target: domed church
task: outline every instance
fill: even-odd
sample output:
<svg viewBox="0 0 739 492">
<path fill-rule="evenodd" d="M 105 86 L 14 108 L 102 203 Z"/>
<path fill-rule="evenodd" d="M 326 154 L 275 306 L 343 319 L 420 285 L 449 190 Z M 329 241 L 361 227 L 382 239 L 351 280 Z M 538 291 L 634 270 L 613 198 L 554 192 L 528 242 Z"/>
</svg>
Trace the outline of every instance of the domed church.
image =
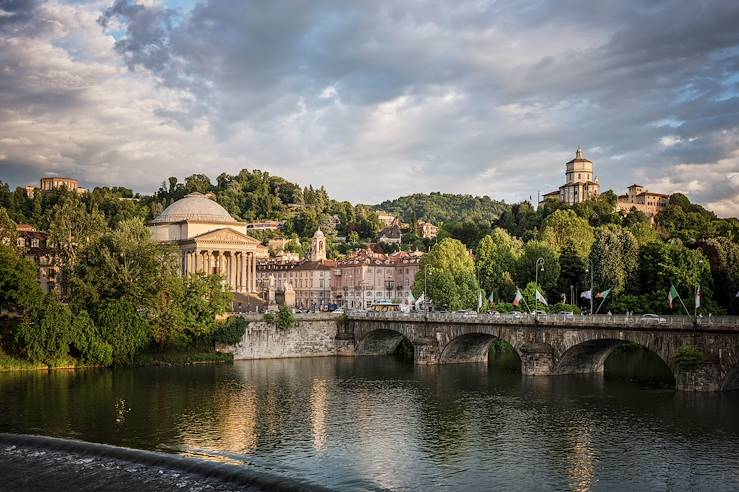
<svg viewBox="0 0 739 492">
<path fill-rule="evenodd" d="M 180 252 L 182 274 L 194 273 L 221 274 L 232 292 L 256 293 L 256 253 L 259 242 L 245 234 L 246 223 L 235 220 L 228 211 L 208 196 L 197 192 L 190 194 L 168 206 L 161 214 L 148 224 L 154 240 L 178 245 Z"/>
</svg>

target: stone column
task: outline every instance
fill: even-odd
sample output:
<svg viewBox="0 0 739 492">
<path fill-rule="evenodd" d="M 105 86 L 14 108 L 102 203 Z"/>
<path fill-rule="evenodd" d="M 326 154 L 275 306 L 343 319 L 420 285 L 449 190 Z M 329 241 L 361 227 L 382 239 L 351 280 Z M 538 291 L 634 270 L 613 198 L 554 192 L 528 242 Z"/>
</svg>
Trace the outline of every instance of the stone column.
<svg viewBox="0 0 739 492">
<path fill-rule="evenodd" d="M 248 253 L 242 251 L 240 254 L 240 272 L 241 278 L 240 276 L 239 291 L 242 292 L 248 292 L 247 283 L 247 274 L 246 276 L 247 271 Z"/>
<path fill-rule="evenodd" d="M 252 252 L 251 255 L 252 262 L 251 277 L 251 290 L 252 292 L 256 292 L 256 270 L 257 272 L 256 265 L 257 261 L 255 252 Z"/>
<path fill-rule="evenodd" d="M 195 250 L 193 254 L 194 256 L 194 273 L 199 273 L 201 265 L 200 255 L 199 251 Z"/>
<path fill-rule="evenodd" d="M 235 252 L 232 251 L 230 252 L 231 264 L 230 287 L 232 291 L 237 291 L 237 260 Z"/>
<path fill-rule="evenodd" d="M 521 373 L 524 375 L 549 375 L 553 374 L 556 364 L 556 359 L 553 348 L 549 345 L 544 343 L 532 342 L 522 346 L 519 353 L 521 361 Z"/>
</svg>

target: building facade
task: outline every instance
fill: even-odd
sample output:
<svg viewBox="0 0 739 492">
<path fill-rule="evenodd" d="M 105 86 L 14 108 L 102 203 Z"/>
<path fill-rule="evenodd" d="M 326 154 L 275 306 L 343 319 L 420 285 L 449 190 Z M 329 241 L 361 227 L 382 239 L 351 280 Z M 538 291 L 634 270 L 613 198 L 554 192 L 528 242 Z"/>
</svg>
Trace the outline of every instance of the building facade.
<svg viewBox="0 0 739 492">
<path fill-rule="evenodd" d="M 198 193 L 192 193 L 166 207 L 162 214 L 148 224 L 154 240 L 175 244 L 180 248 L 181 272 L 184 276 L 190 273 L 218 274 L 224 277 L 224 281 L 229 290 L 239 293 L 253 293 L 257 292 L 256 269 L 259 242 L 245 234 L 245 223 L 237 221 L 221 206 L 208 196 Z"/>
<path fill-rule="evenodd" d="M 54 291 L 59 292 L 60 288 L 59 283 L 60 270 L 54 260 L 55 256 L 50 244 L 48 244 L 48 234 L 37 230 L 29 224 L 18 224 L 16 228 L 17 230 L 17 246 L 22 252 L 25 258 L 31 261 L 36 265 L 38 272 L 38 281 L 44 293 L 49 293 Z"/>
<path fill-rule="evenodd" d="M 373 304 L 381 302 L 407 302 L 419 265 L 421 253 L 411 253 L 401 252 L 390 254 L 380 254 L 367 250 L 361 250 L 353 256 L 337 261 L 332 277 L 332 295 L 336 304 L 351 309 L 366 309 Z"/>
<path fill-rule="evenodd" d="M 642 186 L 637 184 L 633 184 L 627 188 L 627 194 L 618 196 L 617 209 L 622 212 L 627 213 L 634 208 L 644 213 L 653 221 L 656 215 L 669 204 L 670 195 L 654 192 L 650 192 Z"/>
<path fill-rule="evenodd" d="M 64 188 L 70 191 L 81 193 L 85 191 L 85 189 L 79 186 L 79 181 L 76 179 L 65 177 L 46 177 L 40 179 L 39 189 L 43 192 Z"/>
<path fill-rule="evenodd" d="M 438 227 L 430 223 L 423 221 L 419 221 L 417 224 L 418 235 L 423 238 L 430 239 L 436 238 L 438 234 Z"/>
</svg>

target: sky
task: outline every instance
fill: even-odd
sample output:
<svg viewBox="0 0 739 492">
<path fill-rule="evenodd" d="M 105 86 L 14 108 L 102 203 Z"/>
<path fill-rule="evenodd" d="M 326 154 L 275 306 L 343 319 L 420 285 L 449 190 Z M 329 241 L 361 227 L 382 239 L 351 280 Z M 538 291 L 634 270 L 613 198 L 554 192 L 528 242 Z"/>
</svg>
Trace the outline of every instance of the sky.
<svg viewBox="0 0 739 492">
<path fill-rule="evenodd" d="M 722 216 L 739 216 L 739 4 L 734 0 L 688 0 L 636 2 L 551 1 L 317 0 L 84 1 L 0 0 L 0 179 L 14 186 L 37 182 L 39 177 L 57 175 L 76 177 L 86 186 L 126 186 L 150 194 L 169 176 L 236 174 L 241 168 L 262 169 L 303 185 L 325 186 L 332 198 L 370 204 L 417 192 L 469 193 L 514 202 L 557 189 L 564 181 L 564 166 L 580 144 L 594 165 L 602 187 L 622 194 L 632 182 L 662 193 L 682 192 Z"/>
</svg>

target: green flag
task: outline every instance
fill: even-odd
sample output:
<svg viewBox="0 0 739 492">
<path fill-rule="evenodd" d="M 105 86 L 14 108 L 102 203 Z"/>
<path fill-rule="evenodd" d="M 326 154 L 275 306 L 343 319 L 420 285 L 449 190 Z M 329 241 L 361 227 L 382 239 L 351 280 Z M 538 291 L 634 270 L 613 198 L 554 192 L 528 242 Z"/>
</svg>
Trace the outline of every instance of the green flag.
<svg viewBox="0 0 739 492">
<path fill-rule="evenodd" d="M 595 295 L 595 298 L 597 298 L 605 300 L 610 292 L 611 289 L 607 289 L 607 290 L 600 292 Z"/>
<path fill-rule="evenodd" d="M 668 294 L 668 305 L 670 309 L 673 309 L 673 303 L 675 299 L 679 299 L 679 295 L 675 287 L 671 283 L 671 287 Z"/>
</svg>

